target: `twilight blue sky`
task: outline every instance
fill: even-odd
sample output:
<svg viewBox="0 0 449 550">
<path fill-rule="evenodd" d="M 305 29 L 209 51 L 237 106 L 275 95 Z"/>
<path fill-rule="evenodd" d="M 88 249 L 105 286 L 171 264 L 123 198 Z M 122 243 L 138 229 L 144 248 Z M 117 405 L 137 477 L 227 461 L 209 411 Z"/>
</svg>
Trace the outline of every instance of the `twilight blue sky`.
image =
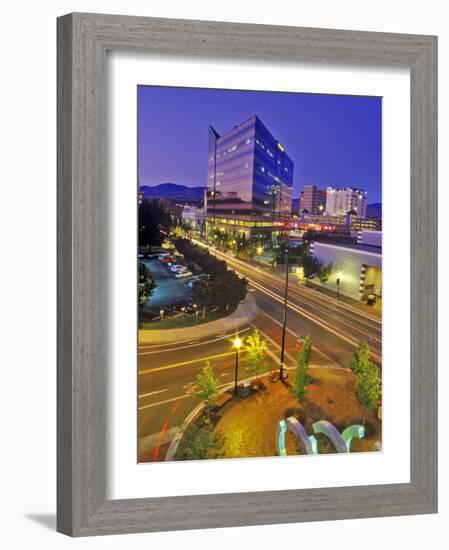
<svg viewBox="0 0 449 550">
<path fill-rule="evenodd" d="M 294 187 L 293 196 L 297 197 L 305 184 L 314 184 L 321 188 L 330 187 L 359 187 L 368 191 L 368 203 L 381 202 L 381 97 L 346 96 L 311 94 L 138 86 L 138 176 L 140 185 L 155 185 L 168 182 L 190 186 L 207 185 L 207 167 L 208 124 L 211 124 L 221 135 L 256 113 L 274 137 L 281 142 L 294 163 Z"/>
</svg>

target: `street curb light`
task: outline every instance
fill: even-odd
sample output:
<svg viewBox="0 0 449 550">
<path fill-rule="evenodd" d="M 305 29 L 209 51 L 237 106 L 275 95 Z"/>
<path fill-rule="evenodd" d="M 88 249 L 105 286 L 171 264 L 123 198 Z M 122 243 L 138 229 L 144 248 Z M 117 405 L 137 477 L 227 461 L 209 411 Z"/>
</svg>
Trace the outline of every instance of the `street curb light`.
<svg viewBox="0 0 449 550">
<path fill-rule="evenodd" d="M 238 372 L 239 350 L 242 344 L 242 341 L 237 335 L 232 342 L 233 346 L 236 351 L 235 364 L 235 373 L 234 392 L 234 396 L 237 396 L 238 373 Z"/>
</svg>

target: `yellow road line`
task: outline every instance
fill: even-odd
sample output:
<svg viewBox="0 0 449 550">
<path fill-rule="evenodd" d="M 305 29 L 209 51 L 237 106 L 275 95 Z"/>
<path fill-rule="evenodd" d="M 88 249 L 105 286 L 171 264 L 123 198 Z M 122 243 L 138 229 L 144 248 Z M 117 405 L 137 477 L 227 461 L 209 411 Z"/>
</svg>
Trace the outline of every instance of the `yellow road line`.
<svg viewBox="0 0 449 550">
<path fill-rule="evenodd" d="M 151 369 L 144 370 L 139 372 L 139 376 L 151 373 L 170 369 L 200 362 L 206 362 L 210 360 L 221 358 L 235 354 L 235 351 L 227 352 L 211 356 L 199 358 L 164 366 Z M 243 354 L 246 350 L 243 349 L 238 353 Z"/>
</svg>

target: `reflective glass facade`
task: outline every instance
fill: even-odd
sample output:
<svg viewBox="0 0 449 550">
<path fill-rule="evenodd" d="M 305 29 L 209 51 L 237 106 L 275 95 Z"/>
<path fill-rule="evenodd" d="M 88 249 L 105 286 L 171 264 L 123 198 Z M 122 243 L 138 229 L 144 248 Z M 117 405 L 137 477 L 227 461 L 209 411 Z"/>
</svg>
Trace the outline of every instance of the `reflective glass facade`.
<svg viewBox="0 0 449 550">
<path fill-rule="evenodd" d="M 291 211 L 293 179 L 293 163 L 282 146 L 271 134 L 257 116 L 253 116 L 221 137 L 211 126 L 209 130 L 207 212 L 208 218 L 249 216 L 259 218 L 263 217 L 273 220 L 290 215 Z"/>
</svg>

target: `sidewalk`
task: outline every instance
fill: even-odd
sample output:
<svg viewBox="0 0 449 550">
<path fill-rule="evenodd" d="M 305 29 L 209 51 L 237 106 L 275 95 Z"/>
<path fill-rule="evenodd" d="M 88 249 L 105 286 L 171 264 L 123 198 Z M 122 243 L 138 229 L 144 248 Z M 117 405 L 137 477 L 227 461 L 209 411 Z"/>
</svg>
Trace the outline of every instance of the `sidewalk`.
<svg viewBox="0 0 449 550">
<path fill-rule="evenodd" d="M 228 316 L 218 320 L 189 327 L 175 329 L 155 330 L 139 330 L 139 336 L 138 341 L 139 345 L 146 344 L 162 344 L 203 338 L 234 330 L 252 321 L 256 314 L 257 308 L 254 296 L 248 293 L 244 301 L 242 301 L 234 312 Z"/>
</svg>

